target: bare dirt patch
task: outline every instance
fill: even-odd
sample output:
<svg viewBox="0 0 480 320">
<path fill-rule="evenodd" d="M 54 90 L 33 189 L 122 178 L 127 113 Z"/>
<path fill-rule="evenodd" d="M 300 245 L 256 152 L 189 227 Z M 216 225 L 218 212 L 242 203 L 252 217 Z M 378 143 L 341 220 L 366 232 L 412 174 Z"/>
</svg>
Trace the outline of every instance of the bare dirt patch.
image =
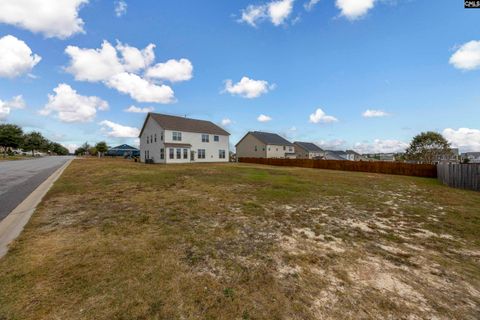
<svg viewBox="0 0 480 320">
<path fill-rule="evenodd" d="M 480 312 L 480 283 L 479 194 L 440 186 L 435 180 L 382 175 L 248 165 L 147 166 L 124 161 L 75 160 L 48 195 L 21 236 L 0 264 L 0 319 L 306 319 L 477 319 Z"/>
</svg>

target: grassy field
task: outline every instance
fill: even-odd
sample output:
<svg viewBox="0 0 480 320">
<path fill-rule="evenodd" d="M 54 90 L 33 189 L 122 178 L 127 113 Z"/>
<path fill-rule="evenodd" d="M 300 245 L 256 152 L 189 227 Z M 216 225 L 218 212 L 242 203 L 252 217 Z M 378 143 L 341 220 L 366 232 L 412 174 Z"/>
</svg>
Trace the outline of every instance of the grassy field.
<svg viewBox="0 0 480 320">
<path fill-rule="evenodd" d="M 50 191 L 20 237 L 0 264 L 0 319 L 272 319 L 478 319 L 480 311 L 480 193 L 453 189 L 439 185 L 436 180 L 375 174 L 234 164 L 153 166 L 118 160 L 74 160 Z"/>
</svg>

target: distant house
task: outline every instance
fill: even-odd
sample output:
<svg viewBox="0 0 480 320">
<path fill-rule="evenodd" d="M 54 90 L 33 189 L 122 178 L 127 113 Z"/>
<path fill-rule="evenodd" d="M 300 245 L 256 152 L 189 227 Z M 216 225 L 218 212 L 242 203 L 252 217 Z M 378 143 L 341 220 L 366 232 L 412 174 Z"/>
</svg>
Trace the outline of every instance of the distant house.
<svg viewBox="0 0 480 320">
<path fill-rule="evenodd" d="M 348 159 L 346 160 L 357 161 L 362 161 L 366 160 L 362 155 L 353 150 L 346 150 L 346 152 Z"/>
<path fill-rule="evenodd" d="M 326 160 L 346 160 L 344 155 L 345 153 L 344 151 L 326 150 L 325 152 L 324 150 L 324 154 L 323 158 Z"/>
<path fill-rule="evenodd" d="M 105 154 L 106 156 L 119 157 L 136 157 L 140 156 L 140 150 L 136 148 L 126 144 L 123 144 L 109 149 Z"/>
<path fill-rule="evenodd" d="M 308 142 L 303 142 L 296 141 L 294 144 L 295 154 L 297 159 L 319 159 L 324 156 L 324 151 L 319 147 L 316 144 Z"/>
<path fill-rule="evenodd" d="M 229 162 L 229 133 L 220 127 L 210 121 L 200 120 L 162 114 L 153 113 L 149 113 L 146 118 L 140 134 L 140 156 L 141 162 L 166 163 L 216 162 Z"/>
<path fill-rule="evenodd" d="M 236 153 L 238 158 L 246 157 L 259 158 L 295 158 L 294 144 L 277 134 L 265 132 L 254 131 L 252 132 L 248 132 L 236 145 Z"/>
<path fill-rule="evenodd" d="M 371 161 L 396 161 L 396 154 L 394 153 L 376 153 L 372 154 L 363 154 L 363 156 L 366 160 Z"/>
<path fill-rule="evenodd" d="M 467 153 L 462 153 L 461 156 L 462 162 L 468 161 L 470 163 L 480 163 L 480 152 L 465 152 Z M 469 160 L 466 160 L 467 159 Z"/>
<path fill-rule="evenodd" d="M 451 162 L 455 163 L 460 161 L 461 157 L 460 156 L 459 149 L 457 148 L 451 148 L 449 153 L 442 155 L 437 157 L 436 161 L 439 162 Z"/>
</svg>

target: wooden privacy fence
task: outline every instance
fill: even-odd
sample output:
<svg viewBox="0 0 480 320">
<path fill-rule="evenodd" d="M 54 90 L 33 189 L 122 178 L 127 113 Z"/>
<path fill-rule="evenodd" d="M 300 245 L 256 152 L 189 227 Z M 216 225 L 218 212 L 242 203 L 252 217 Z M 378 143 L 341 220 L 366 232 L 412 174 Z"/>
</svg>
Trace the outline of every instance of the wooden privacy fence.
<svg viewBox="0 0 480 320">
<path fill-rule="evenodd" d="M 435 178 L 437 177 L 437 169 L 435 165 L 425 164 L 416 164 L 396 162 L 368 161 L 317 160 L 307 159 L 299 159 L 247 158 L 239 158 L 239 162 L 261 164 L 279 166 L 287 166 L 311 168 L 348 171 L 352 171 L 376 173 L 413 176 Z"/>
<path fill-rule="evenodd" d="M 438 164 L 437 168 L 439 181 L 448 186 L 458 188 L 480 191 L 480 164 L 458 164 L 446 163 L 444 164 Z"/>
</svg>

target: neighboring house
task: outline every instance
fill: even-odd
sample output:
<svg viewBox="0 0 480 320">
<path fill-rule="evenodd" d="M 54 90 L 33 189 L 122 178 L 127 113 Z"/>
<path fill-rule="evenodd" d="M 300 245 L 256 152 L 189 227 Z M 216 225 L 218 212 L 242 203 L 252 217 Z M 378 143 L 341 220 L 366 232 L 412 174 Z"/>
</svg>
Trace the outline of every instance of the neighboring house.
<svg viewBox="0 0 480 320">
<path fill-rule="evenodd" d="M 343 157 L 341 156 L 346 152 L 341 151 L 327 150 L 325 151 L 324 152 L 324 156 L 323 156 L 325 160 L 347 160 Z"/>
<path fill-rule="evenodd" d="M 119 157 L 139 157 L 140 155 L 140 150 L 136 148 L 126 144 L 122 144 L 124 145 L 117 146 L 109 149 L 105 154 L 106 156 Z"/>
<path fill-rule="evenodd" d="M 346 150 L 346 152 L 348 159 L 346 160 L 357 161 L 365 161 L 366 159 L 361 155 L 353 150 Z"/>
<path fill-rule="evenodd" d="M 297 160 L 298 159 L 319 159 L 324 156 L 324 151 L 319 147 L 316 144 L 308 142 L 301 142 L 295 141 L 294 144 L 295 152 Z"/>
<path fill-rule="evenodd" d="M 396 161 L 396 154 L 394 153 L 377 153 L 373 154 L 364 154 L 363 156 L 366 160 L 373 161 Z"/>
<path fill-rule="evenodd" d="M 469 163 L 480 163 L 480 152 L 465 152 L 467 153 L 462 153 L 461 157 L 462 161 L 464 163 L 467 158 Z"/>
<path fill-rule="evenodd" d="M 167 163 L 213 162 L 229 162 L 229 133 L 215 124 L 209 121 L 191 119 L 184 117 L 153 113 L 149 113 L 147 116 L 139 136 L 140 140 L 140 162 Z"/>
<path fill-rule="evenodd" d="M 238 158 L 246 157 L 259 158 L 295 158 L 294 144 L 277 134 L 257 131 L 249 132 L 236 144 L 236 153 Z"/>
<path fill-rule="evenodd" d="M 457 148 L 450 148 L 451 152 L 445 155 L 439 156 L 436 161 L 439 162 L 459 162 L 460 160 L 460 156 L 459 149 Z"/>
</svg>

